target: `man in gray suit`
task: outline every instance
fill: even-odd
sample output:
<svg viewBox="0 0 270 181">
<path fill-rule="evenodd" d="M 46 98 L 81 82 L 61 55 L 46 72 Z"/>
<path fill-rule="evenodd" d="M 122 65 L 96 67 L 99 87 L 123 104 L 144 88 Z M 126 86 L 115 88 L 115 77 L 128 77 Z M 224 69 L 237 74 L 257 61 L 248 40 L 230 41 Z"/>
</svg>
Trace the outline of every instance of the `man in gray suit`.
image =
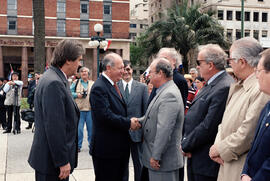
<svg viewBox="0 0 270 181">
<path fill-rule="evenodd" d="M 171 66 L 168 60 L 163 58 L 156 58 L 150 66 L 150 81 L 157 90 L 157 93 L 149 105 L 144 117 L 140 118 L 143 130 L 143 149 L 142 160 L 144 167 L 148 168 L 149 180 L 152 181 L 179 181 L 179 168 L 183 167 L 183 158 L 179 149 L 180 145 L 184 118 L 184 107 L 181 94 L 172 79 L 173 71 Z M 148 180 L 148 178 L 142 178 L 142 180 Z"/>
<path fill-rule="evenodd" d="M 127 116 L 131 118 L 132 117 L 142 117 L 145 113 L 147 107 L 148 93 L 147 86 L 135 80 L 133 80 L 132 76 L 133 70 L 130 61 L 124 60 L 124 74 L 123 72 L 122 80 L 118 82 L 118 86 L 127 106 Z M 140 181 L 142 168 L 141 157 L 141 150 L 142 134 L 142 130 L 141 129 L 134 131 L 129 129 L 129 133 L 131 138 L 131 142 L 130 146 L 132 159 L 133 161 L 135 175 L 134 173 L 134 180 L 136 181 Z M 128 167 L 125 174 L 124 181 L 128 181 Z"/>
</svg>

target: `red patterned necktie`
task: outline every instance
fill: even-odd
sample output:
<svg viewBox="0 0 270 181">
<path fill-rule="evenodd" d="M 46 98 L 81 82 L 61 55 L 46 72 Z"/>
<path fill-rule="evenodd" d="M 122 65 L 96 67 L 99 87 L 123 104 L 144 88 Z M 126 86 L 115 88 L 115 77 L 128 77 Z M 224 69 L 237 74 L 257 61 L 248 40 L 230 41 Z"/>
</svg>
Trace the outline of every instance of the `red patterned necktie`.
<svg viewBox="0 0 270 181">
<path fill-rule="evenodd" d="M 122 96 L 118 87 L 116 83 L 114 83 L 114 86 L 117 92 L 120 97 L 121 99 L 122 97 Z"/>
</svg>

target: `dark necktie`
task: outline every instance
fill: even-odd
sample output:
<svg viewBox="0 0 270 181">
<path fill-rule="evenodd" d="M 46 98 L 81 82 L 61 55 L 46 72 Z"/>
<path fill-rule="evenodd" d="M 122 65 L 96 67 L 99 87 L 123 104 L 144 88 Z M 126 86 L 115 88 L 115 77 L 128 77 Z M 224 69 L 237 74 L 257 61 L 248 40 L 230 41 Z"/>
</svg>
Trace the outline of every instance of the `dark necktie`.
<svg viewBox="0 0 270 181">
<path fill-rule="evenodd" d="M 129 97 L 129 91 L 128 84 L 126 84 L 125 91 L 125 97 L 127 101 Z"/>
<path fill-rule="evenodd" d="M 122 97 L 122 96 L 118 87 L 116 83 L 114 83 L 114 86 L 117 92 L 120 97 L 121 99 Z"/>
</svg>

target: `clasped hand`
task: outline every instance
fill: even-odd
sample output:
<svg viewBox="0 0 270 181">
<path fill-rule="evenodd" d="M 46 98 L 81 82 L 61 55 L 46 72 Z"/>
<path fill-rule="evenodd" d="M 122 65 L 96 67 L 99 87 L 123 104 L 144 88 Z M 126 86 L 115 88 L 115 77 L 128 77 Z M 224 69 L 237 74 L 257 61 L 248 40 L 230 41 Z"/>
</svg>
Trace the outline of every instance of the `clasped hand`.
<svg viewBox="0 0 270 181">
<path fill-rule="evenodd" d="M 132 130 L 136 130 L 142 127 L 141 126 L 141 125 L 138 119 L 138 118 L 133 117 L 132 119 L 131 117 L 131 121 L 130 128 Z"/>
</svg>

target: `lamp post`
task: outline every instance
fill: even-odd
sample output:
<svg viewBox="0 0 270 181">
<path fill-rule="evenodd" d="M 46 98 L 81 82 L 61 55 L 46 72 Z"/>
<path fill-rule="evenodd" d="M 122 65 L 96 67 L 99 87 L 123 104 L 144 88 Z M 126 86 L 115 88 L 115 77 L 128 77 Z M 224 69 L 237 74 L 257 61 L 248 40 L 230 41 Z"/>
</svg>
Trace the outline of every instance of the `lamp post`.
<svg viewBox="0 0 270 181">
<path fill-rule="evenodd" d="M 94 30 L 97 34 L 97 36 L 92 36 L 91 39 L 88 44 L 89 44 L 90 48 L 91 47 L 97 48 L 97 79 L 99 76 L 99 59 L 100 53 L 99 55 L 100 48 L 104 48 L 108 45 L 108 41 L 107 43 L 106 38 L 100 36 L 100 34 L 103 30 L 103 26 L 102 25 L 98 23 L 99 24 L 95 24 L 94 29 Z"/>
<path fill-rule="evenodd" d="M 241 0 L 241 38 L 245 37 L 244 36 L 244 0 Z"/>
</svg>

